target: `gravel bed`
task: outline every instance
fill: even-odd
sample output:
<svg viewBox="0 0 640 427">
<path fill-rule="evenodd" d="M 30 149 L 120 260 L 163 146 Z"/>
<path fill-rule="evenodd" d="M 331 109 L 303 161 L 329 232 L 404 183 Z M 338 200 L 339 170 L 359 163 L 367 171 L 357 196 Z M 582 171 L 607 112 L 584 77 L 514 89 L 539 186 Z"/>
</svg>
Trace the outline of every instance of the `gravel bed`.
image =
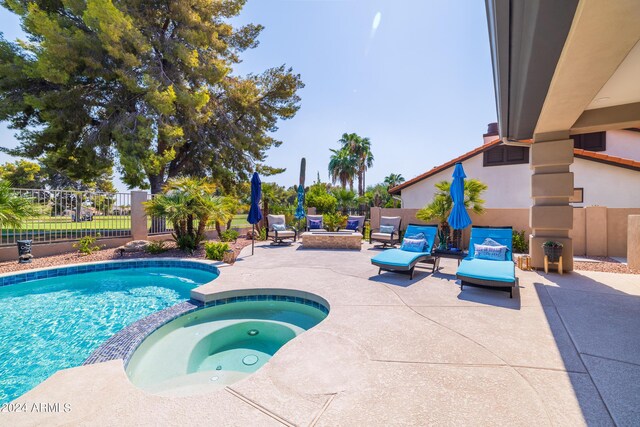
<svg viewBox="0 0 640 427">
<path fill-rule="evenodd" d="M 75 251 L 53 256 L 38 258 L 33 258 L 32 262 L 28 264 L 20 264 L 15 261 L 10 261 L 0 262 L 0 273 L 5 273 L 40 268 L 52 267 L 62 265 L 134 258 L 148 258 L 169 257 L 184 258 L 205 259 L 205 253 L 203 245 L 191 254 L 176 248 L 175 244 L 172 240 L 165 243 L 168 250 L 162 253 L 153 255 L 145 252 L 132 252 L 124 253 L 122 257 L 115 248 L 101 250 L 89 255 L 83 255 Z M 230 242 L 229 246 L 238 256 L 242 248 L 251 244 L 251 240 L 243 238 L 239 238 L 236 242 Z"/>
<path fill-rule="evenodd" d="M 627 265 L 621 263 L 611 258 L 605 257 L 589 257 L 596 262 L 574 261 L 574 270 L 581 271 L 594 271 L 624 274 L 640 274 L 640 270 L 635 270 L 629 269 Z"/>
</svg>

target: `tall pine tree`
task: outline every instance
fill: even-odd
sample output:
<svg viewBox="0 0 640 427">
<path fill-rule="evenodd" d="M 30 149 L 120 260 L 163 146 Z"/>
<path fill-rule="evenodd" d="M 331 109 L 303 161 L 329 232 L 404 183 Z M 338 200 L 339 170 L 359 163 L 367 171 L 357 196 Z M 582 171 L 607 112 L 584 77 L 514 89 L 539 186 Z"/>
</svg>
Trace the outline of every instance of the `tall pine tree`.
<svg viewBox="0 0 640 427">
<path fill-rule="evenodd" d="M 263 161 L 267 148 L 281 144 L 272 136 L 279 120 L 293 118 L 299 107 L 298 90 L 303 87 L 300 77 L 283 65 L 258 74 L 241 77 L 231 73 L 242 51 L 257 47 L 261 26 L 252 24 L 235 28 L 228 21 L 240 12 L 246 0 L 0 0 L 1 5 L 19 15 L 28 40 L 12 42 L 0 38 L 0 121 L 8 121 L 18 132 L 21 145 L 10 154 L 36 158 L 44 156 L 48 165 L 64 171 L 71 179 L 90 180 L 102 175 L 115 165 L 128 186 L 150 188 L 156 194 L 168 179 L 182 175 L 211 176 L 224 186 L 246 179 L 249 172 Z"/>
</svg>

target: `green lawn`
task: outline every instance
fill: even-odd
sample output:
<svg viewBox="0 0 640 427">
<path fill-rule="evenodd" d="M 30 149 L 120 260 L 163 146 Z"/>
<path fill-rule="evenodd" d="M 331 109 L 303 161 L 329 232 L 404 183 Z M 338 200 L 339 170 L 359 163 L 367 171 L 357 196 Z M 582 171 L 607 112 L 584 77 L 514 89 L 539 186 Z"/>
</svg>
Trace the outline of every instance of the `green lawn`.
<svg viewBox="0 0 640 427">
<path fill-rule="evenodd" d="M 39 217 L 28 220 L 23 224 L 22 231 L 47 231 L 70 230 L 123 230 L 130 229 L 131 225 L 131 218 L 128 216 L 94 216 L 93 221 L 73 222 L 70 217 Z M 246 220 L 247 214 L 235 215 L 231 225 L 238 228 L 250 227 Z M 14 230 L 8 230 L 2 229 L 3 234 Z M 149 228 L 151 225 L 151 218 L 148 221 Z"/>
<path fill-rule="evenodd" d="M 232 223 L 232 228 L 242 228 L 249 227 L 252 225 L 247 222 L 247 214 L 242 214 L 238 215 L 235 215 L 233 220 Z"/>
</svg>

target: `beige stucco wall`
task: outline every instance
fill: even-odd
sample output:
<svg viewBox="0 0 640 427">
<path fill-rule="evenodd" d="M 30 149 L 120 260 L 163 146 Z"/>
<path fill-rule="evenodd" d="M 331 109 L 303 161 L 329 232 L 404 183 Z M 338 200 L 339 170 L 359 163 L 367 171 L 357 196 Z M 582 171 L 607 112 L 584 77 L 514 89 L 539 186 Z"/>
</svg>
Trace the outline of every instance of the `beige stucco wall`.
<svg viewBox="0 0 640 427">
<path fill-rule="evenodd" d="M 580 207 L 597 205 L 612 208 L 640 208 L 640 172 L 632 170 L 587 160 L 576 158 L 571 169 L 574 173 L 574 188 L 584 188 L 584 204 L 573 204 Z"/>
<path fill-rule="evenodd" d="M 640 208 L 629 209 L 590 207 L 591 208 L 573 208 L 573 222 L 574 226 L 570 233 L 573 243 L 574 255 L 627 257 L 627 224 L 629 215 L 640 215 Z M 525 237 L 532 233 L 529 224 L 529 209 L 521 208 L 519 209 L 486 209 L 482 215 L 470 214 L 473 224 L 483 226 L 511 226 L 518 231 L 525 231 Z M 379 216 L 402 216 L 403 229 L 410 223 L 424 223 L 414 218 L 418 209 L 391 209 L 371 208 L 371 223 L 373 228 L 379 227 Z M 470 227 L 463 232 L 463 241 L 466 247 L 468 243 Z"/>
<path fill-rule="evenodd" d="M 32 253 L 35 258 L 57 255 L 63 253 L 76 251 L 76 249 L 72 247 L 75 242 L 58 242 L 60 243 L 38 244 L 32 245 Z M 98 239 L 97 244 L 103 246 L 103 249 L 115 248 L 124 244 L 132 240 L 131 237 L 125 238 Z M 0 247 L 0 261 L 6 261 L 17 260 L 18 254 L 17 246 L 7 246 L 5 247 Z"/>
<path fill-rule="evenodd" d="M 627 255 L 628 220 L 629 215 L 640 215 L 640 208 L 631 209 L 627 208 L 622 208 L 618 209 L 607 209 L 607 256 L 626 257 Z"/>
</svg>

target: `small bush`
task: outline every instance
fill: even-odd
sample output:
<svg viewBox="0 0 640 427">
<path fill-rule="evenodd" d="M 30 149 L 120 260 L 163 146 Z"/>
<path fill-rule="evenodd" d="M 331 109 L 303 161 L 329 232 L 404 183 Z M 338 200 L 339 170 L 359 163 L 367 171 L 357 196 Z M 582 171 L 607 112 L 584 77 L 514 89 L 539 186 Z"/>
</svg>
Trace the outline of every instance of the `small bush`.
<svg viewBox="0 0 640 427">
<path fill-rule="evenodd" d="M 363 237 L 365 240 L 369 240 L 371 231 L 370 226 L 370 222 L 368 221 L 366 221 L 363 228 Z"/>
<path fill-rule="evenodd" d="M 206 242 L 205 245 L 205 250 L 206 258 L 212 260 L 222 261 L 225 252 L 230 249 L 228 243 L 216 242 Z"/>
<path fill-rule="evenodd" d="M 525 236 L 525 231 L 519 231 L 513 230 L 513 251 L 516 253 L 528 253 L 529 249 L 528 245 L 528 241 Z"/>
<path fill-rule="evenodd" d="M 267 240 L 267 231 L 266 227 L 262 227 L 259 231 L 258 237 L 256 238 L 260 241 L 264 241 Z"/>
<path fill-rule="evenodd" d="M 96 244 L 97 239 L 101 236 L 98 232 L 95 236 L 87 236 L 83 237 L 76 243 L 71 246 L 78 249 L 79 252 L 85 255 L 89 255 L 100 250 L 101 246 Z"/>
<path fill-rule="evenodd" d="M 145 251 L 150 254 L 159 254 L 164 252 L 168 250 L 166 246 L 164 241 L 152 241 L 146 246 Z"/>
<path fill-rule="evenodd" d="M 232 229 L 228 229 L 221 233 L 220 240 L 223 242 L 229 242 L 237 240 L 237 239 L 239 235 L 238 231 Z"/>
<path fill-rule="evenodd" d="M 191 252 L 197 248 L 194 237 L 190 235 L 186 234 L 188 235 L 183 235 L 179 237 L 174 236 L 175 241 L 176 239 L 176 244 L 178 248 L 184 251 L 189 251 Z"/>
<path fill-rule="evenodd" d="M 327 214 L 326 212 L 323 216 L 323 223 L 325 228 L 329 231 L 337 231 L 337 229 L 346 226 L 346 222 L 348 217 L 339 213 Z"/>
</svg>

